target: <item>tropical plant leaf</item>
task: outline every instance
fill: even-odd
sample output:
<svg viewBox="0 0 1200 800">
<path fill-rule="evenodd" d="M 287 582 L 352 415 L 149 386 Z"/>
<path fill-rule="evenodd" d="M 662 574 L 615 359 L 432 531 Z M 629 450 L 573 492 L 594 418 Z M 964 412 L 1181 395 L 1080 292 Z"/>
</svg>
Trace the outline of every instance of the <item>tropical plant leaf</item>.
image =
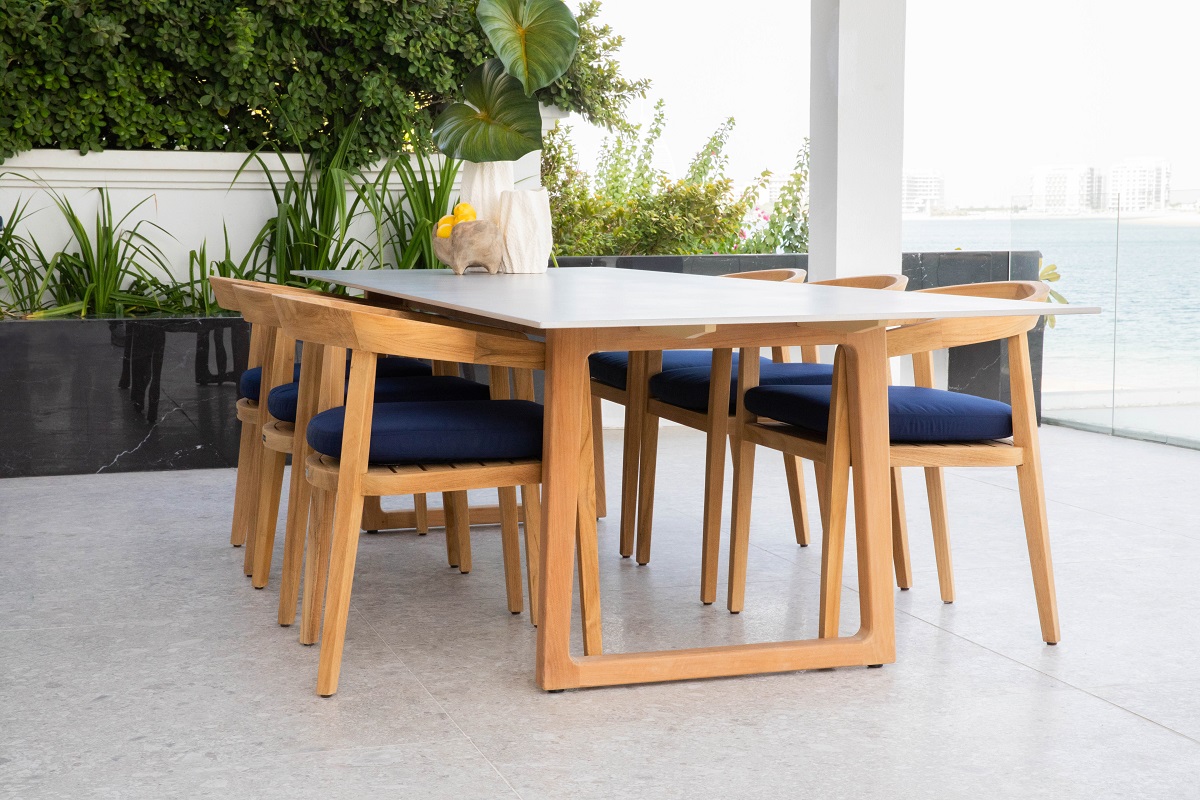
<svg viewBox="0 0 1200 800">
<path fill-rule="evenodd" d="M 541 148 L 541 119 L 537 101 L 526 96 L 519 81 L 505 72 L 500 59 L 490 59 L 470 73 L 463 87 L 466 103 L 454 103 L 440 115 L 435 125 L 434 135 L 437 148 L 448 157 L 476 162 L 515 160 Z"/>
<path fill-rule="evenodd" d="M 521 82 L 527 96 L 547 86 L 565 73 L 574 59 L 580 36 L 579 27 L 569 8 L 560 0 L 481 0 L 477 10 L 477 17 L 482 28 L 509 74 Z"/>
</svg>

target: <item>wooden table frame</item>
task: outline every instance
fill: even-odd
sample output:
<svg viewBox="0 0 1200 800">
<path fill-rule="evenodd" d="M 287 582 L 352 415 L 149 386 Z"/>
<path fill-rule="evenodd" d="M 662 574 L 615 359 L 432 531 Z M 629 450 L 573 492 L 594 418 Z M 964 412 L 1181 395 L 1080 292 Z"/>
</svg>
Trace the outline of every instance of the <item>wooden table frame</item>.
<svg viewBox="0 0 1200 800">
<path fill-rule="evenodd" d="M 543 546 L 540 606 L 543 612 L 537 636 L 536 680 L 546 690 L 705 678 L 833 667 L 885 664 L 895 661 L 886 386 L 887 378 L 886 346 L 883 322 L 806 324 L 784 323 L 683 327 L 556 329 L 545 331 L 547 347 L 544 450 Z M 574 656 L 570 653 L 571 608 L 575 541 L 574 530 L 582 444 L 591 440 L 578 408 L 590 402 L 590 378 L 586 359 L 591 353 L 610 350 L 649 351 L 690 348 L 750 348 L 841 344 L 847 356 L 852 454 L 856 464 L 855 503 L 860 589 L 860 630 L 849 637 L 759 643 L 633 653 Z M 734 470 L 746 469 L 753 449 L 738 447 Z M 734 498 L 735 505 L 750 501 L 748 495 Z"/>
</svg>

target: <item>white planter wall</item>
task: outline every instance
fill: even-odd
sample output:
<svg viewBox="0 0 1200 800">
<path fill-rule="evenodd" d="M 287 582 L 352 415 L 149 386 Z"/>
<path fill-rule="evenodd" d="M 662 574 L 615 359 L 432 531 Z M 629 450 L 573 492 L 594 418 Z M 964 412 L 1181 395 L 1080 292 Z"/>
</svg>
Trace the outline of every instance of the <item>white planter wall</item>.
<svg viewBox="0 0 1200 800">
<path fill-rule="evenodd" d="M 234 184 L 234 177 L 246 158 L 246 153 L 210 153 L 175 151 L 133 151 L 113 150 L 82 155 L 75 151 L 38 149 L 21 153 L 0 164 L 0 215 L 7 217 L 19 197 L 32 197 L 29 212 L 18 231 L 39 243 L 48 254 L 67 247 L 70 233 L 49 196 L 25 177 L 41 181 L 68 198 L 91 228 L 97 209 L 97 187 L 109 188 L 116 219 L 145 198 L 151 198 L 130 217 L 125 228 L 145 219 L 164 228 L 165 233 L 144 225 L 141 231 L 158 244 L 167 256 L 175 278 L 187 278 L 189 253 L 207 240 L 209 260 L 224 256 L 223 226 L 227 226 L 234 259 L 240 261 L 266 220 L 276 213 L 266 176 L 257 164 L 248 167 Z M 540 186 L 540 153 L 532 153 L 515 163 L 514 174 L 518 189 Z M 274 153 L 262 156 L 278 184 L 287 179 Z M 556 109 L 543 109 L 543 123 L 547 131 L 562 114 Z M 294 154 L 287 157 L 293 172 L 302 170 L 302 157 Z M 363 238 L 370 239 L 372 226 L 363 222 L 357 227 Z"/>
</svg>

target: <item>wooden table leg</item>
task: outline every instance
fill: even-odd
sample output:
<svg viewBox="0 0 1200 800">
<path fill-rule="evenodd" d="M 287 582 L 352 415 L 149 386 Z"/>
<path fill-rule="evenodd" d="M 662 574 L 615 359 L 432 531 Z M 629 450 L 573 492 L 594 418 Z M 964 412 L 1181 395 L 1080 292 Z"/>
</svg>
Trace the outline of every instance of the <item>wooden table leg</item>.
<svg viewBox="0 0 1200 800">
<path fill-rule="evenodd" d="M 878 659 L 875 664 L 890 663 L 895 661 L 894 595 L 892 587 L 891 499 L 886 342 L 884 328 L 878 327 L 852 336 L 847 344 L 847 381 L 850 421 L 851 460 L 854 465 L 854 494 L 860 601 L 860 635 L 869 642 Z"/>
<path fill-rule="evenodd" d="M 844 666 L 885 664 L 895 661 L 894 599 L 892 585 L 891 513 L 887 422 L 885 341 L 882 327 L 848 333 L 845 341 L 851 452 L 856 465 L 855 508 L 860 594 L 860 628 L 853 636 L 633 653 L 614 653 L 573 658 L 569 652 L 571 527 L 571 493 L 578 491 L 578 475 L 563 474 L 578 454 L 570 445 L 579 439 L 577 405 L 586 399 L 580 387 L 583 346 L 575 332 L 564 332 L 548 340 L 548 374 L 548 397 L 544 473 L 547 484 L 547 549 L 543 572 L 543 625 L 539 628 L 537 681 L 542 688 L 555 689 L 693 679 Z M 567 407 L 549 405 L 556 400 Z"/>
<path fill-rule="evenodd" d="M 536 679 L 541 689 L 556 690 L 579 685 L 577 667 L 570 655 L 570 631 L 578 501 L 580 488 L 580 447 L 583 440 L 581 408 L 589 403 L 587 387 L 587 332 L 569 329 L 548 331 L 547 346 L 543 456 L 543 489 L 541 543 L 540 617 L 537 636 Z"/>
</svg>

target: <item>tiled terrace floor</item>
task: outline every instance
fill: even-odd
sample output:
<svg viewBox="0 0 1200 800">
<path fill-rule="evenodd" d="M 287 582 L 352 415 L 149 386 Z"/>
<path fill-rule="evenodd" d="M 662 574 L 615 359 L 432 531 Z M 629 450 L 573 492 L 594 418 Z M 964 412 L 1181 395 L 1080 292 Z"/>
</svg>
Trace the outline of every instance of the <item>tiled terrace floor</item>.
<svg viewBox="0 0 1200 800">
<path fill-rule="evenodd" d="M 506 613 L 496 530 L 476 529 L 474 574 L 464 577 L 446 568 L 442 535 L 385 534 L 363 538 L 340 692 L 330 700 L 313 695 L 317 651 L 297 645 L 294 630 L 275 626 L 275 586 L 256 593 L 240 573 L 241 552 L 227 546 L 232 470 L 0 480 L 0 796 L 18 798 L 318 797 L 469 798 L 1192 798 L 1200 790 L 1200 452 L 1047 427 L 1043 432 L 1063 634 L 1057 648 L 1040 643 L 1013 476 L 1005 471 L 953 471 L 948 478 L 959 601 L 947 607 L 939 600 L 919 471 L 907 483 L 916 587 L 897 596 L 898 662 L 887 666 L 544 695 L 532 682 L 534 635 L 526 617 Z M 642 569 L 617 557 L 615 524 L 601 523 L 606 645 L 613 649 L 708 644 L 813 633 L 820 545 L 799 549 L 793 541 L 775 454 L 760 454 L 746 612 L 736 617 L 697 602 L 701 438 L 691 431 L 664 430 L 654 561 Z M 847 592 L 843 626 L 856 624 L 856 594 Z M 611 431 L 608 453 L 617 454 L 619 432 Z M 615 495 L 616 458 L 608 466 Z"/>
</svg>

